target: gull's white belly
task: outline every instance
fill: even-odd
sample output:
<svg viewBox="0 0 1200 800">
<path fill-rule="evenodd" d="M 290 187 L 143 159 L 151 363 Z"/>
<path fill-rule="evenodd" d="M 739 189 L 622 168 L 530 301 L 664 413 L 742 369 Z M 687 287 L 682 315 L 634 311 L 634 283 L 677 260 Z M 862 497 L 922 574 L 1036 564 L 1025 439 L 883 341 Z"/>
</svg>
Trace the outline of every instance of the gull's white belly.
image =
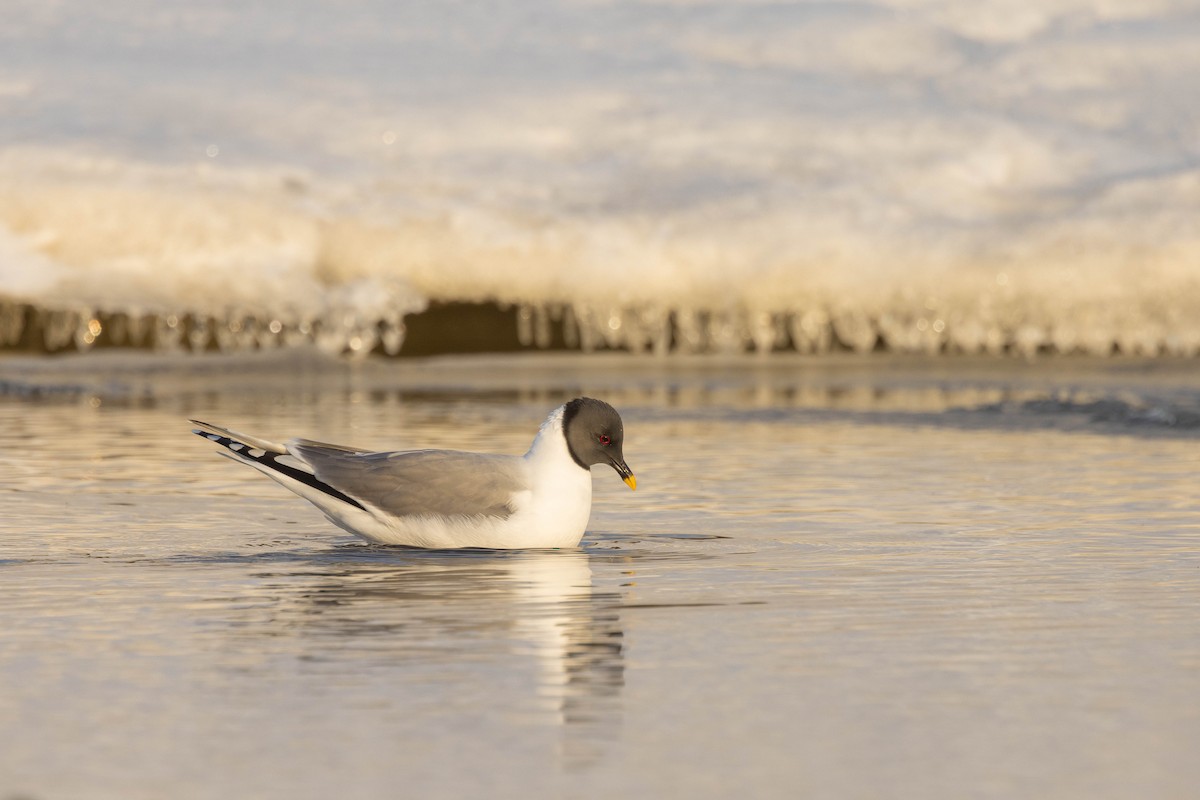
<svg viewBox="0 0 1200 800">
<path fill-rule="evenodd" d="M 348 531 L 376 543 L 439 549 L 471 547 L 503 549 L 566 548 L 577 546 L 585 531 L 590 515 L 592 487 L 590 472 L 571 465 L 573 469 L 541 476 L 535 483 L 536 488 L 517 493 L 513 499 L 514 513 L 508 517 L 423 515 L 393 516 L 361 510 L 347 506 L 318 503 L 331 521 Z"/>
</svg>

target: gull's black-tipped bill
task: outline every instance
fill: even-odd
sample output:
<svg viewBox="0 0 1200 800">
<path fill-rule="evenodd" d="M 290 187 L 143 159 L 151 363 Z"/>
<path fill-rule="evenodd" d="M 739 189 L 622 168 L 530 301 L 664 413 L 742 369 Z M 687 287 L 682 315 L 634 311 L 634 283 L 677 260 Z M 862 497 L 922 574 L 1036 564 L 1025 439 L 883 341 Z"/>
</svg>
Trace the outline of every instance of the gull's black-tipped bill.
<svg viewBox="0 0 1200 800">
<path fill-rule="evenodd" d="M 633 472 L 623 460 L 611 462 L 613 467 L 621 477 L 624 482 L 628 485 L 631 490 L 636 490 L 637 486 L 636 478 Z"/>
</svg>

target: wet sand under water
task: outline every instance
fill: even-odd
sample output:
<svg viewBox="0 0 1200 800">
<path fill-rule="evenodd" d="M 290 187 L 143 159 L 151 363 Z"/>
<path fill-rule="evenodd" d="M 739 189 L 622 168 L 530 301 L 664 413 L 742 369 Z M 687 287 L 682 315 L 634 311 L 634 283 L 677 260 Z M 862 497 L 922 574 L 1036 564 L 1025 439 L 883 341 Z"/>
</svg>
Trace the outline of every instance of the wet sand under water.
<svg viewBox="0 0 1200 800">
<path fill-rule="evenodd" d="M 1195 500 L 1200 448 L 1200 378 L 1191 362 L 1009 362 L 879 359 L 672 360 L 532 356 L 346 365 L 306 358 L 162 359 L 131 357 L 0 361 L 0 744 L 0 797 L 145 798 L 460 796 L 1186 798 L 1200 782 L 1200 507 Z M 556 552 L 427 552 L 367 546 L 328 524 L 313 508 L 187 433 L 190 415 L 279 439 L 297 435 L 376 448 L 444 447 L 521 453 L 549 408 L 580 391 L 608 398 L 623 412 L 637 493 L 598 469 L 592 522 L 581 550 Z"/>
</svg>

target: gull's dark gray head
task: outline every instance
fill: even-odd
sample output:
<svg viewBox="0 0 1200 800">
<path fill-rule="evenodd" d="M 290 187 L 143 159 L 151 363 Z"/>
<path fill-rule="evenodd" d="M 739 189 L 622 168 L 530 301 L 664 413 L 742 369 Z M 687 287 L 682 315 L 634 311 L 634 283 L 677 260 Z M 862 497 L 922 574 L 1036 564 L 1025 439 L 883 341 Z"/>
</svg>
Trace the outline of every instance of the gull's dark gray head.
<svg viewBox="0 0 1200 800">
<path fill-rule="evenodd" d="M 563 416 L 563 429 L 570 454 L 577 464 L 586 469 L 596 464 L 606 464 L 613 467 L 631 489 L 636 489 L 636 479 L 623 458 L 623 425 L 620 416 L 613 407 L 602 401 L 584 397 L 572 400 L 565 405 Z"/>
</svg>

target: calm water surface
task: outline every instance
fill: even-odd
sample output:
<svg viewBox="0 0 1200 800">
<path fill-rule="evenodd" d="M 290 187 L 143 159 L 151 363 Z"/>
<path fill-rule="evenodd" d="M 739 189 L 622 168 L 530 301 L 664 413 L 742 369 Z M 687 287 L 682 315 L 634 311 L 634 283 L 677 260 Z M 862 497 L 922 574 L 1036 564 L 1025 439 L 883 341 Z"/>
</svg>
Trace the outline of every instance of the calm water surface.
<svg viewBox="0 0 1200 800">
<path fill-rule="evenodd" d="M 675 372 L 641 362 L 567 359 L 549 363 L 488 360 L 257 374 L 238 367 L 119 371 L 102 379 L 73 374 L 79 362 L 8 376 L 0 406 L 0 796 L 40 798 L 578 797 L 1193 797 L 1200 775 L 1200 507 L 1196 502 L 1200 381 L 1181 368 L 1164 375 L 1099 366 L 1070 373 L 1012 365 L 967 372 L 909 365 L 817 369 L 804 360 L 735 368 L 714 364 Z M 639 490 L 631 494 L 612 472 L 596 470 L 593 520 L 580 550 L 556 552 L 425 552 L 365 545 L 327 523 L 316 510 L 187 433 L 189 415 L 276 438 L 300 435 L 383 449 L 424 446 L 522 452 L 547 411 L 579 390 L 607 397 L 622 409 Z"/>
</svg>

